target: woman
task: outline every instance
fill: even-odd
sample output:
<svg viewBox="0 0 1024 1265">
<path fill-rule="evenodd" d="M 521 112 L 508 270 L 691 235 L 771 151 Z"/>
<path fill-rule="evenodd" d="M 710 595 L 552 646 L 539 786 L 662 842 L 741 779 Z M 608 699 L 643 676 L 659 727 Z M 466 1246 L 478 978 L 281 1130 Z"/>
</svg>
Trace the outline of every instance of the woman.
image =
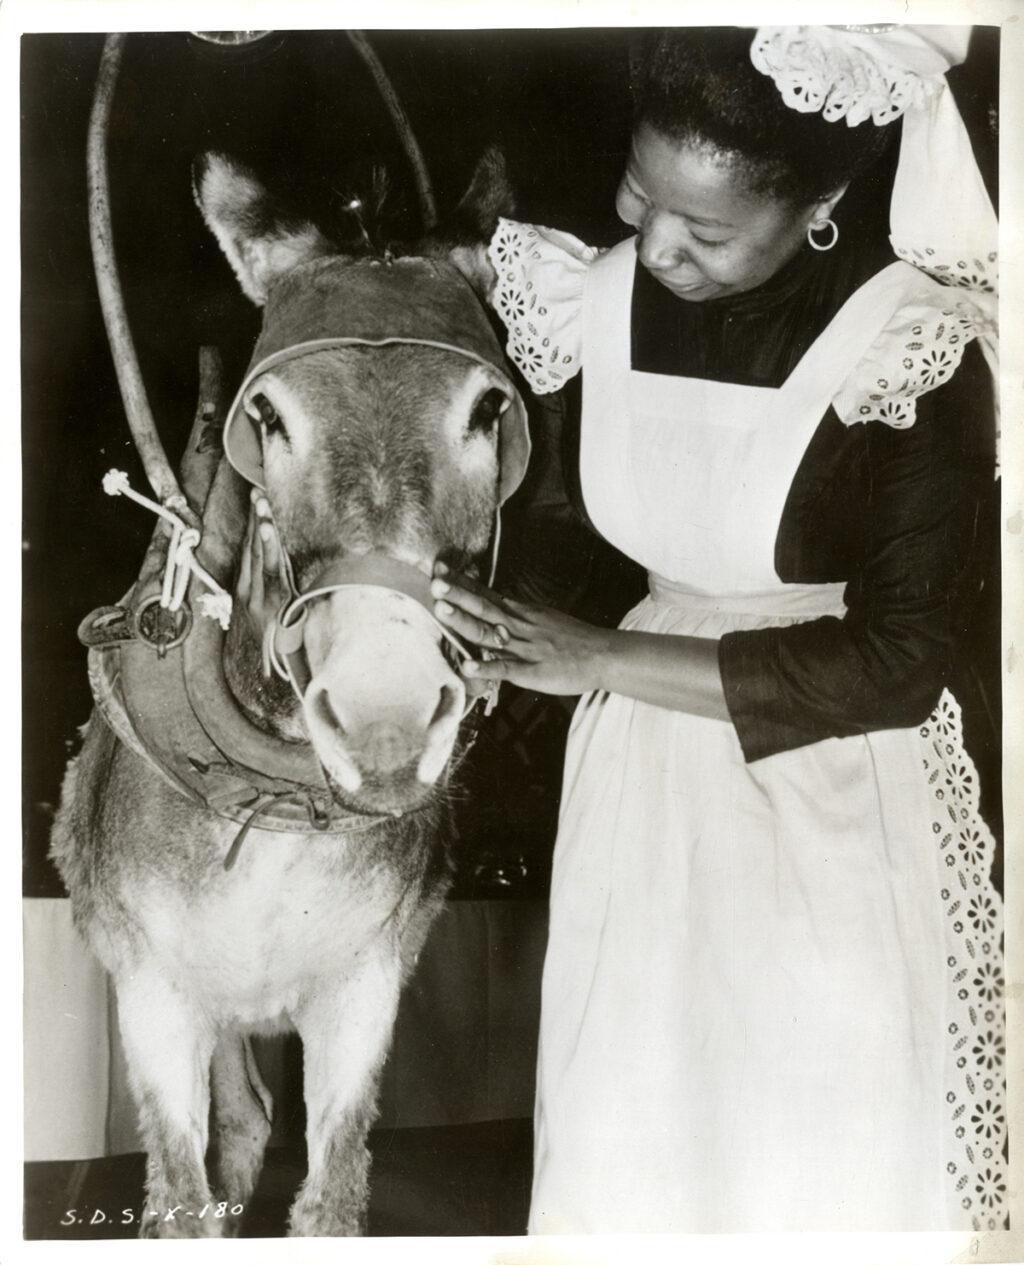
<svg viewBox="0 0 1024 1265">
<path fill-rule="evenodd" d="M 994 254 L 981 253 L 946 276 L 975 291 L 951 290 L 845 230 L 842 201 L 882 148 L 887 120 L 907 113 L 892 212 L 895 250 L 947 267 L 926 229 L 935 216 L 982 233 L 989 223 L 969 147 L 940 149 L 965 165 L 937 197 L 924 134 L 960 124 L 940 76 L 956 55 L 933 35 L 794 28 L 752 31 L 691 29 L 662 36 L 636 76 L 637 122 L 616 208 L 637 235 L 602 256 L 566 235 L 503 221 L 489 251 L 511 354 L 536 392 L 555 390 L 583 368 L 579 474 L 584 510 L 599 533 L 649 571 L 650 593 L 614 631 L 596 628 L 544 607 L 507 600 L 444 572 L 435 582 L 438 616 L 486 651 L 467 676 L 582 698 L 570 733 L 551 898 L 551 930 L 543 989 L 532 1232 L 908 1230 L 1002 1226 L 1004 1186 L 998 897 L 990 884 L 991 849 L 947 682 L 959 600 L 970 588 L 977 506 L 993 476 L 985 435 L 992 390 L 976 337 L 989 334 L 980 298 Z M 926 233 L 922 244 L 898 232 L 901 223 Z"/>
</svg>

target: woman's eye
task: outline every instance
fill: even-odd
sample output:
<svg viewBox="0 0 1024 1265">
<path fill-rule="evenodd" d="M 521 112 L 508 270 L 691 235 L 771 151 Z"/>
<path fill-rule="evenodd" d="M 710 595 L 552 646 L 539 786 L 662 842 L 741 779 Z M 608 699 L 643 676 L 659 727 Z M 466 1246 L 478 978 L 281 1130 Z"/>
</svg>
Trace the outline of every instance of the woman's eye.
<svg viewBox="0 0 1024 1265">
<path fill-rule="evenodd" d="M 473 409 L 469 422 L 469 428 L 471 432 L 480 430 L 487 431 L 491 430 L 510 403 L 509 397 L 503 392 L 496 388 L 491 388 L 478 400 Z"/>
<path fill-rule="evenodd" d="M 691 233 L 692 240 L 707 248 L 712 248 L 724 246 L 728 239 L 716 240 L 711 240 L 703 238 Z"/>
</svg>

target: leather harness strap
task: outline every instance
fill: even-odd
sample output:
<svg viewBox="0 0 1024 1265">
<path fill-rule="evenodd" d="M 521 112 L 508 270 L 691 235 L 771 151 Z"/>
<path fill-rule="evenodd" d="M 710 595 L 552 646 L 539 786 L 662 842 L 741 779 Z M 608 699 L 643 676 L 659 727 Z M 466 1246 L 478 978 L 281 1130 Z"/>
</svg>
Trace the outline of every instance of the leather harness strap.
<svg viewBox="0 0 1024 1265">
<path fill-rule="evenodd" d="M 312 834 L 344 834 L 374 826 L 386 818 L 354 813 L 335 804 L 310 743 L 288 743 L 258 729 L 242 713 L 223 680 L 220 663 L 223 635 L 213 621 L 199 620 L 184 644 L 160 656 L 146 643 L 129 641 L 89 649 L 89 679 L 96 705 L 109 729 L 167 783 L 189 800 L 242 826 L 224 862 L 230 869 L 249 830 Z M 202 719 L 192 701 L 202 695 L 205 699 Z M 205 724 L 210 716 L 217 717 L 212 735 Z M 206 670 L 197 677 L 194 668 L 205 661 Z M 220 686 L 209 694 L 210 682 Z"/>
<path fill-rule="evenodd" d="M 82 622 L 79 635 L 89 647 L 89 678 L 95 703 L 111 731 L 173 788 L 193 802 L 242 825 L 223 863 L 230 870 L 250 830 L 337 834 L 366 829 L 387 819 L 350 812 L 335 804 L 311 742 L 287 742 L 259 729 L 246 717 L 227 684 L 223 669 L 224 632 L 214 620 L 200 619 L 193 623 L 182 641 L 161 653 L 134 635 L 131 611 L 147 594 L 132 592 L 118 608 L 104 607 Z M 434 617 L 429 575 L 410 565 L 380 553 L 349 556 L 326 567 L 309 590 L 292 598 L 267 630 L 271 661 L 301 699 L 309 676 L 302 642 L 309 602 L 347 588 L 382 588 L 413 602 L 460 657 L 470 658 L 469 650 Z M 477 700 L 467 700 L 467 713 Z"/>
</svg>

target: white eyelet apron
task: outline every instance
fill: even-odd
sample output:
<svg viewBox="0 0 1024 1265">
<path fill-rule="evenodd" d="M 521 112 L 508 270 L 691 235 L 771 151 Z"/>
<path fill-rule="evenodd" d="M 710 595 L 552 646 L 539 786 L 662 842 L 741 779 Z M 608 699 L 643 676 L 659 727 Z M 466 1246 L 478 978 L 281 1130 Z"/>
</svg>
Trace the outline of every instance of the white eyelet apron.
<svg viewBox="0 0 1024 1265">
<path fill-rule="evenodd" d="M 923 730 L 897 730 L 828 741 L 746 764 L 733 726 L 607 694 L 582 699 L 570 734 L 551 896 L 551 930 L 544 976 L 531 1233 L 968 1229 L 985 1199 L 955 1186 L 950 1070 L 957 1017 L 946 890 L 953 876 L 938 847 L 935 794 L 922 773 Z M 589 268 L 584 295 L 581 478 L 586 507 L 600 533 L 650 571 L 650 594 L 624 619 L 624 628 L 716 638 L 729 631 L 843 614 L 842 585 L 783 585 L 774 569 L 774 546 L 785 498 L 805 448 L 841 381 L 894 311 L 915 274 L 906 264 L 892 265 L 851 298 L 779 390 L 632 372 L 629 323 L 635 250 L 627 241 Z M 986 953 L 998 954 L 998 929 L 993 929 Z"/>
</svg>

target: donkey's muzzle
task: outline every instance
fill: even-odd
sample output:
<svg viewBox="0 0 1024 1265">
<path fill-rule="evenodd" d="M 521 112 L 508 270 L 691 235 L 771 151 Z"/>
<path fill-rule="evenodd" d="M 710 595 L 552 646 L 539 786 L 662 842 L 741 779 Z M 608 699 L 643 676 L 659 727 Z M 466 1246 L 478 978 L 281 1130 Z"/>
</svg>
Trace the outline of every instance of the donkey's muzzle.
<svg viewBox="0 0 1024 1265">
<path fill-rule="evenodd" d="M 458 678 L 440 685 L 431 717 L 424 728 L 421 707 L 382 706 L 348 690 L 339 698 L 332 698 L 330 689 L 322 684 L 311 686 L 306 699 L 307 715 L 314 722 L 322 744 L 329 744 L 333 758 L 330 762 L 335 779 L 347 793 L 365 796 L 371 787 L 376 798 L 392 792 L 396 800 L 418 799 L 436 783 L 448 760 L 465 703 L 465 690 Z M 377 804 L 375 808 L 395 806 Z"/>
<path fill-rule="evenodd" d="M 466 706 L 466 691 L 461 677 L 441 651 L 442 639 L 430 614 L 409 596 L 384 587 L 347 584 L 307 605 L 303 652 L 309 667 L 309 681 L 301 696 L 306 725 L 318 757 L 344 804 L 359 811 L 401 813 L 421 805 L 432 793 L 449 763 Z"/>
</svg>

